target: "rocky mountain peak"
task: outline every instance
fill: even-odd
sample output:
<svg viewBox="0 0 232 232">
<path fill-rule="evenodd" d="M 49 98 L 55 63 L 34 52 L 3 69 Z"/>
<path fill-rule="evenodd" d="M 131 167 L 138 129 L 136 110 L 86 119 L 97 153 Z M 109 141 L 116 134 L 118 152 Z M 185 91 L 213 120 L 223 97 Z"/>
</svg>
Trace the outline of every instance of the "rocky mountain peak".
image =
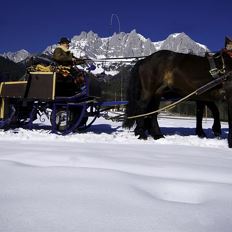
<svg viewBox="0 0 232 232">
<path fill-rule="evenodd" d="M 2 56 L 5 58 L 6 58 L 15 62 L 16 63 L 20 62 L 30 56 L 32 55 L 27 51 L 25 49 L 21 49 L 21 50 L 14 52 L 6 52 L 1 55 Z"/>
<path fill-rule="evenodd" d="M 204 55 L 206 51 L 209 51 L 207 47 L 194 41 L 187 35 L 183 32 L 181 33 L 175 33 L 170 35 L 162 42 L 160 46 L 160 50 L 170 50 L 175 52 L 184 53 L 189 53 L 197 55 L 202 56 Z"/>
<path fill-rule="evenodd" d="M 114 33 L 112 36 L 103 38 L 97 34 L 92 31 L 86 32 L 84 31 L 79 34 L 81 35 L 76 35 L 71 39 L 70 50 L 78 57 L 88 57 L 94 59 L 104 58 L 111 57 L 127 57 L 146 56 L 151 54 L 161 49 L 170 50 L 177 52 L 184 53 L 190 53 L 198 55 L 203 55 L 207 51 L 208 51 L 207 47 L 194 41 L 187 35 L 184 32 L 180 33 L 176 33 L 169 35 L 164 41 L 153 42 L 149 39 L 138 33 L 137 33 L 135 29 L 128 33 L 122 32 L 118 33 Z M 19 62 L 32 55 L 27 51 L 23 49 L 17 52 L 8 52 L 3 54 L 2 56 L 11 60 L 15 62 Z M 56 46 L 56 44 L 48 46 L 43 53 L 48 55 L 52 54 Z"/>
</svg>

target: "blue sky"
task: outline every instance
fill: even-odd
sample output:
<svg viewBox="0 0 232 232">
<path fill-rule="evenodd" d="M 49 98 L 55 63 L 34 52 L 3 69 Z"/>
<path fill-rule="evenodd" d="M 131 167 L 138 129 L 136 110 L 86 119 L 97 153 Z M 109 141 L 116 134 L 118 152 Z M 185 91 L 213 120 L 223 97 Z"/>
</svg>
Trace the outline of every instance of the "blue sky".
<svg viewBox="0 0 232 232">
<path fill-rule="evenodd" d="M 207 46 L 213 51 L 218 50 L 224 46 L 224 39 L 225 35 L 232 36 L 232 0 L 196 0 L 192 1 L 184 0 L 158 0 L 135 0 L 131 1 L 127 0 L 87 0 L 41 0 L 37 1 L 29 0 L 5 0 L 1 1 L 0 18 L 0 53 L 8 51 L 16 51 L 23 48 L 31 52 L 39 52 L 45 49 L 49 45 L 56 43 L 60 37 L 65 36 L 70 37 L 80 34 L 81 31 L 93 31 L 102 37 L 110 36 L 114 32 L 119 32 L 119 26 L 116 17 L 114 17 L 111 26 L 111 18 L 112 14 L 116 14 L 120 22 L 120 31 L 129 32 L 134 29 L 145 37 L 155 41 L 164 40 L 169 34 L 179 32 L 184 32 L 194 40 Z"/>
</svg>

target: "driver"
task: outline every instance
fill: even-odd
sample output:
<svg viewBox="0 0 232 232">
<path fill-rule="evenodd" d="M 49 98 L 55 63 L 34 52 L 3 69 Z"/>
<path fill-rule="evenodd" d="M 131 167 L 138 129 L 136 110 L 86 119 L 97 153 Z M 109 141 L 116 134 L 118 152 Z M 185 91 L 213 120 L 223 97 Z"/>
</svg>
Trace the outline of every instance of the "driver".
<svg viewBox="0 0 232 232">
<path fill-rule="evenodd" d="M 71 41 L 67 38 L 66 37 L 62 37 L 58 43 L 59 44 L 54 51 L 53 55 L 53 59 L 60 65 L 66 66 L 70 66 L 74 65 L 85 64 L 85 61 L 81 59 L 79 59 L 75 57 L 74 56 L 69 49 L 69 45 Z"/>
<path fill-rule="evenodd" d="M 71 87 L 73 82 L 79 90 L 82 85 L 83 85 L 84 81 L 84 77 L 83 72 L 76 67 L 74 66 L 77 65 L 86 64 L 86 62 L 82 59 L 81 59 L 74 57 L 73 53 L 69 50 L 69 46 L 71 41 L 67 38 L 66 37 L 62 37 L 58 43 L 58 45 L 55 49 L 53 53 L 53 59 L 59 66 L 57 72 L 59 74 L 64 78 L 62 78 L 67 84 L 68 82 Z"/>
</svg>

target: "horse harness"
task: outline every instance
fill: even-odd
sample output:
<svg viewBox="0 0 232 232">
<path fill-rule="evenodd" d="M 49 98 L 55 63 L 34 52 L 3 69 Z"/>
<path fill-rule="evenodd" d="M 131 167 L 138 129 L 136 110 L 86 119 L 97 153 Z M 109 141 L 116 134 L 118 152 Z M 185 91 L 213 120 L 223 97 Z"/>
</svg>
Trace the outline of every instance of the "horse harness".
<svg viewBox="0 0 232 232">
<path fill-rule="evenodd" d="M 209 72 L 213 78 L 214 79 L 216 79 L 220 77 L 220 75 L 226 74 L 225 73 L 225 63 L 224 59 L 222 55 L 222 52 L 220 52 L 220 54 L 216 56 L 214 55 L 209 54 L 211 53 L 206 53 L 206 58 L 207 56 L 210 65 L 210 69 Z M 216 59 L 221 59 L 222 67 L 218 68 L 215 62 Z"/>
<path fill-rule="evenodd" d="M 226 72 L 226 67 L 223 55 L 222 54 L 223 52 L 227 53 L 232 59 L 232 51 L 224 49 L 216 56 L 208 53 L 207 52 L 206 57 L 207 57 L 209 62 L 210 68 L 209 72 L 213 78 L 213 80 L 200 88 L 197 94 L 198 95 L 200 95 L 205 92 L 221 84 L 225 84 L 224 83 L 228 78 L 232 76 L 232 71 Z M 221 67 L 218 67 L 215 61 L 217 60 L 221 61 Z"/>
</svg>

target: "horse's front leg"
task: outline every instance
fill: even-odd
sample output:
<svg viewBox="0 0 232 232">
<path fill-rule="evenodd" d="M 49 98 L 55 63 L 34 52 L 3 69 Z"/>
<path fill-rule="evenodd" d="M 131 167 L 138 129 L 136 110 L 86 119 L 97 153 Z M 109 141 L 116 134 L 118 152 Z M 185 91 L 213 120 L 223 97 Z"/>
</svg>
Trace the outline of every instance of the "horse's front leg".
<svg viewBox="0 0 232 232">
<path fill-rule="evenodd" d="M 221 130 L 220 115 L 218 108 L 214 102 L 207 102 L 206 104 L 207 106 L 210 110 L 212 114 L 214 119 L 214 123 L 213 124 L 212 129 L 214 133 L 215 137 L 219 137 L 221 134 Z"/>
<path fill-rule="evenodd" d="M 228 124 L 229 128 L 228 139 L 228 144 L 229 148 L 232 148 L 232 91 L 231 93 L 232 87 L 232 79 L 231 81 L 227 81 L 226 84 L 225 86 L 224 84 L 224 88 L 226 93 L 226 97 L 228 109 Z"/>
<path fill-rule="evenodd" d="M 136 127 L 134 131 L 135 135 L 135 136 L 139 136 L 138 139 L 141 139 L 146 140 L 147 138 L 146 129 L 145 120 L 142 118 L 138 119 L 136 121 Z"/>
<path fill-rule="evenodd" d="M 160 129 L 157 118 L 158 114 L 156 114 L 152 116 L 151 119 L 151 126 L 149 130 L 148 130 L 150 135 L 156 140 L 161 138 L 165 138 L 164 137 Z"/>
<path fill-rule="evenodd" d="M 145 120 L 145 116 L 144 118 L 143 116 L 136 119 L 136 127 L 134 131 L 135 135 L 135 136 L 139 136 L 138 139 L 142 139 L 146 140 L 147 138 L 147 132 L 146 134 L 147 128 L 147 122 Z M 137 104 L 137 111 L 136 109 L 137 115 L 139 115 L 147 113 L 147 108 L 149 101 L 148 99 L 141 99 Z"/>
<path fill-rule="evenodd" d="M 230 99 L 228 101 L 228 123 L 229 127 L 228 140 L 228 144 L 229 148 L 232 148 L 232 97 L 230 97 Z"/>
<path fill-rule="evenodd" d="M 148 131 L 151 136 L 156 140 L 164 137 L 160 129 L 157 118 L 158 114 L 156 113 L 151 116 L 150 116 L 149 120 L 150 124 L 148 128 Z M 149 107 L 150 111 L 153 111 L 151 112 L 158 110 L 160 105 L 160 97 L 156 96 L 151 102 L 151 105 Z"/>
</svg>

